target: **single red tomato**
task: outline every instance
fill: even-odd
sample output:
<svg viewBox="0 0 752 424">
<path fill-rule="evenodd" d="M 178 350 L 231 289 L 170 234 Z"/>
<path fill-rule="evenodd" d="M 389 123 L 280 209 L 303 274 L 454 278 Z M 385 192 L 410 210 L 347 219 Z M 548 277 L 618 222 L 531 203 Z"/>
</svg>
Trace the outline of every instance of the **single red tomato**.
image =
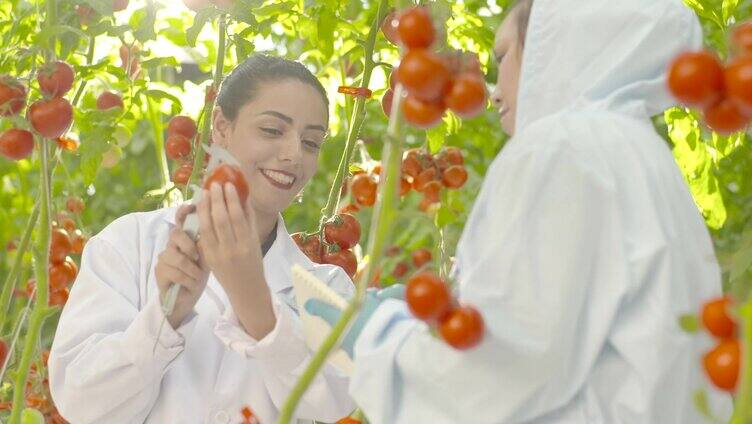
<svg viewBox="0 0 752 424">
<path fill-rule="evenodd" d="M 448 146 L 443 149 L 438 153 L 437 158 L 440 158 L 452 165 L 464 165 L 464 159 L 461 150 L 457 147 L 452 146 Z"/>
<path fill-rule="evenodd" d="M 735 60 L 728 65 L 724 73 L 724 82 L 728 98 L 732 100 L 738 106 L 748 114 L 752 111 L 752 57 L 744 56 Z"/>
<path fill-rule="evenodd" d="M 75 261 L 71 257 L 66 257 L 65 261 L 62 264 L 66 273 L 67 279 L 66 284 L 69 284 L 73 282 L 77 276 L 78 272 L 78 267 Z"/>
<path fill-rule="evenodd" d="M 451 304 L 451 296 L 447 284 L 432 272 L 424 271 L 414 275 L 408 279 L 405 294 L 405 298 L 409 308 L 413 315 L 422 320 L 427 321 L 437 320 L 444 316 L 450 310 Z"/>
<path fill-rule="evenodd" d="M 60 228 L 55 228 L 51 230 L 50 253 L 50 263 L 57 264 L 64 262 L 65 258 L 72 250 L 72 246 L 68 232 L 64 229 Z"/>
<path fill-rule="evenodd" d="M 69 296 L 69 292 L 67 288 L 63 288 L 63 289 L 51 291 L 49 295 L 48 306 L 63 306 L 67 301 Z"/>
<path fill-rule="evenodd" d="M 124 10 L 128 7 L 129 1 L 130 0 L 112 0 L 113 11 L 115 11 L 115 12 Z"/>
<path fill-rule="evenodd" d="M 442 337 L 448 344 L 456 349 L 461 350 L 469 349 L 475 346 L 482 340 L 484 332 L 484 321 L 481 314 L 474 308 L 470 306 L 462 306 L 452 310 L 439 324 L 439 331 Z"/>
<path fill-rule="evenodd" d="M 402 162 L 402 171 L 403 175 L 407 175 L 415 179 L 423 170 L 422 164 L 418 158 L 418 155 L 414 155 L 406 154 Z"/>
<path fill-rule="evenodd" d="M 325 253 L 322 257 L 322 262 L 325 263 L 335 265 L 340 267 L 352 278 L 355 274 L 357 270 L 357 260 L 354 254 L 349 250 L 341 250 L 329 253 Z"/>
<path fill-rule="evenodd" d="M 70 212 L 75 214 L 79 214 L 85 209 L 84 201 L 79 197 L 70 196 L 66 201 L 66 209 Z"/>
<path fill-rule="evenodd" d="M 728 99 L 723 99 L 721 102 L 709 108 L 704 111 L 704 120 L 706 125 L 711 129 L 721 135 L 729 135 L 745 129 L 749 122 L 749 117 L 735 103 Z"/>
<path fill-rule="evenodd" d="M 446 66 L 439 56 L 425 49 L 414 49 L 407 52 L 403 57 L 401 62 L 396 70 L 397 78 L 408 91 L 409 97 L 413 97 L 425 101 L 433 101 L 438 100 L 447 93 L 451 87 L 450 74 Z"/>
<path fill-rule="evenodd" d="M 69 236 L 74 233 L 76 229 L 76 225 L 74 220 L 71 218 L 66 216 L 66 217 L 60 219 L 59 225 L 68 232 Z"/>
<path fill-rule="evenodd" d="M 399 37 L 397 29 L 398 23 L 396 11 L 393 8 L 386 16 L 380 27 L 381 30 L 387 40 L 391 43 L 396 45 L 399 41 Z"/>
<path fill-rule="evenodd" d="M 117 107 L 118 108 L 123 108 L 124 104 L 122 99 L 120 95 L 114 92 L 106 91 L 101 93 L 98 97 L 96 101 L 96 106 L 98 110 L 106 110 Z"/>
<path fill-rule="evenodd" d="M 466 182 L 468 178 L 468 174 L 464 166 L 458 165 L 453 165 L 445 169 L 442 173 L 442 180 L 444 185 L 448 188 L 452 189 L 456 189 L 462 187 Z"/>
<path fill-rule="evenodd" d="M 363 206 L 371 206 L 375 203 L 377 192 L 377 185 L 372 175 L 363 173 L 353 176 L 351 184 L 351 192 L 357 203 Z"/>
<path fill-rule="evenodd" d="M 49 285 L 52 291 L 59 290 L 66 287 L 69 282 L 69 272 L 66 268 L 65 262 L 57 264 L 52 264 L 48 269 L 49 281 Z"/>
<path fill-rule="evenodd" d="M 734 339 L 720 340 L 718 345 L 703 356 L 703 364 L 706 373 L 714 385 L 720 389 L 731 392 L 735 391 L 738 381 L 740 365 L 740 355 L 741 351 L 739 341 Z"/>
<path fill-rule="evenodd" d="M 72 247 L 71 252 L 78 255 L 82 254 L 83 249 L 86 243 L 87 239 L 80 230 L 76 229 L 74 233 L 71 238 L 71 245 Z"/>
<path fill-rule="evenodd" d="M 191 144 L 189 140 L 183 136 L 177 133 L 175 134 L 170 134 L 167 139 L 165 145 L 165 149 L 167 157 L 174 160 L 180 159 L 188 156 L 191 152 Z"/>
<path fill-rule="evenodd" d="M 322 246 L 318 235 L 308 235 L 300 232 L 292 234 L 293 239 L 302 252 L 312 261 L 316 263 L 322 263 Z"/>
<path fill-rule="evenodd" d="M 172 176 L 172 182 L 177 185 L 183 185 L 187 184 L 193 170 L 193 167 L 191 163 L 183 163 L 175 170 Z"/>
<path fill-rule="evenodd" d="M 169 121 L 168 128 L 168 134 L 178 134 L 183 136 L 188 139 L 192 139 L 197 133 L 197 128 L 195 123 L 190 117 L 184 116 L 175 116 Z"/>
<path fill-rule="evenodd" d="M 487 95 L 485 83 L 481 77 L 475 74 L 467 73 L 463 73 L 454 78 L 451 88 L 444 99 L 445 105 L 458 116 L 462 118 L 471 118 L 482 112 L 486 106 L 487 102 Z"/>
<path fill-rule="evenodd" d="M 23 107 L 26 101 L 26 88 L 17 79 L 4 75 L 0 75 L 0 116 L 10 116 L 18 114 Z"/>
<path fill-rule="evenodd" d="M 64 134 L 71 125 L 73 118 L 73 108 L 66 98 L 56 97 L 48 100 L 40 100 L 32 104 L 29 108 L 28 114 L 30 123 L 35 130 L 44 137 L 50 139 L 54 139 Z"/>
<path fill-rule="evenodd" d="M 416 127 L 423 129 L 427 129 L 439 124 L 444 113 L 445 108 L 439 102 L 427 102 L 412 96 L 407 96 L 402 102 L 402 111 L 406 121 Z"/>
<path fill-rule="evenodd" d="M 422 192 L 425 198 L 432 203 L 436 203 L 440 201 L 440 196 L 442 185 L 438 180 L 433 180 L 425 184 Z"/>
<path fill-rule="evenodd" d="M 431 252 L 427 249 L 423 248 L 415 249 L 411 254 L 412 260 L 416 268 L 419 268 L 426 264 L 432 260 L 432 256 Z"/>
<path fill-rule="evenodd" d="M 359 222 L 352 215 L 346 214 L 339 214 L 334 217 L 332 221 L 328 222 L 324 225 L 324 232 L 326 241 L 331 244 L 336 244 L 342 249 L 350 249 L 356 245 L 360 239 L 361 233 L 361 228 Z"/>
<path fill-rule="evenodd" d="M 232 184 L 236 189 L 241 205 L 244 206 L 249 194 L 249 187 L 242 170 L 236 166 L 224 163 L 216 167 L 204 182 L 203 187 L 206 189 L 210 189 L 211 185 L 217 182 L 223 190 L 226 183 Z"/>
<path fill-rule="evenodd" d="M 432 19 L 429 12 L 426 7 L 417 6 L 408 9 L 401 13 L 398 20 L 397 30 L 401 43 L 409 49 L 423 48 L 427 48 L 434 42 L 435 36 L 435 31 Z"/>
<path fill-rule="evenodd" d="M 0 155 L 12 160 L 19 160 L 30 156 L 34 147 L 33 135 L 29 131 L 13 128 L 11 128 L 0 134 Z"/>
<path fill-rule="evenodd" d="M 714 336 L 720 338 L 730 338 L 736 336 L 737 325 L 734 319 L 732 319 L 728 312 L 731 304 L 731 300 L 728 296 L 708 301 L 703 307 L 702 312 L 702 322 L 706 329 Z"/>
<path fill-rule="evenodd" d="M 732 39 L 731 37 L 732 44 L 735 48 L 736 51 L 742 54 L 748 54 L 752 53 L 752 22 L 746 22 L 737 26 L 732 34 Z"/>
<path fill-rule="evenodd" d="M 391 115 L 391 111 L 393 100 L 394 92 L 390 89 L 385 92 L 383 96 L 381 101 L 382 109 L 386 117 L 389 118 Z"/>
<path fill-rule="evenodd" d="M 38 72 L 37 77 L 41 92 L 49 96 L 58 97 L 67 93 L 72 88 L 74 77 L 74 69 L 68 64 L 61 61 L 57 61 L 52 63 L 44 65 Z"/>
<path fill-rule="evenodd" d="M 417 177 L 413 181 L 413 188 L 419 192 L 423 192 L 425 187 L 429 182 L 434 181 L 438 181 L 439 175 L 438 177 L 436 169 L 432 166 L 420 172 Z"/>
<path fill-rule="evenodd" d="M 706 51 L 689 52 L 679 55 L 670 66 L 668 80 L 668 87 L 675 98 L 686 105 L 696 107 L 706 107 L 718 101 L 722 95 L 724 84 L 723 68 L 717 57 L 713 54 Z"/>
<path fill-rule="evenodd" d="M 402 277 L 408 272 L 409 268 L 408 264 L 404 261 L 401 261 L 396 264 L 394 269 L 393 270 L 392 275 L 396 278 L 400 278 Z"/>
</svg>

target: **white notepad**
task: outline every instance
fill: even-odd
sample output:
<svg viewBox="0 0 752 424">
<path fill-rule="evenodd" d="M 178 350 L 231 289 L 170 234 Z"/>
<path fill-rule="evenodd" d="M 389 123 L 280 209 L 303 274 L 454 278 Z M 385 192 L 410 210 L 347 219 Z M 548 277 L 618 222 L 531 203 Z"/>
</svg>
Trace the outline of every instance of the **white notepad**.
<svg viewBox="0 0 752 424">
<path fill-rule="evenodd" d="M 331 329 L 330 325 L 320 317 L 308 314 L 304 307 L 306 301 L 313 298 L 321 300 L 343 310 L 347 307 L 348 302 L 331 288 L 301 266 L 295 264 L 292 268 L 292 278 L 296 301 L 303 327 L 305 341 L 309 348 L 316 351 L 330 333 Z M 337 346 L 329 355 L 327 361 L 348 375 L 352 373 L 354 365 L 347 353 Z"/>
</svg>

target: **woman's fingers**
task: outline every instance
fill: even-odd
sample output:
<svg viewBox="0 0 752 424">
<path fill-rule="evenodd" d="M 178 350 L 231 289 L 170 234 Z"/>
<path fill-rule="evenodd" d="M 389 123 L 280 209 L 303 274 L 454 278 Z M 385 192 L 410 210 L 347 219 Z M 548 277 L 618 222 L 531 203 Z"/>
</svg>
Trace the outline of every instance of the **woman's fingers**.
<svg viewBox="0 0 752 424">
<path fill-rule="evenodd" d="M 220 244 L 227 246 L 233 245 L 236 241 L 232 225 L 225 202 L 222 187 L 218 184 L 212 184 L 210 190 L 211 204 L 211 217 L 215 233 Z"/>
<path fill-rule="evenodd" d="M 170 238 L 171 245 L 177 248 L 181 252 L 194 260 L 199 260 L 199 255 L 198 250 L 196 244 L 185 231 L 178 227 L 177 227 L 172 230 Z"/>
<path fill-rule="evenodd" d="M 201 289 L 202 283 L 202 279 L 197 279 L 188 274 L 183 269 L 164 263 L 159 268 L 160 278 L 158 278 L 163 292 L 169 289 L 169 285 L 173 284 L 178 284 L 184 287 L 191 292 L 194 292 Z"/>
<path fill-rule="evenodd" d="M 211 216 L 211 201 L 208 190 L 203 190 L 202 197 L 198 204 L 197 209 L 199 218 L 200 228 L 199 233 L 202 244 L 208 247 L 216 246 L 217 242 L 217 237 L 214 230 L 214 227 Z"/>
<path fill-rule="evenodd" d="M 178 226 L 182 228 L 185 220 L 186 216 L 192 212 L 196 209 L 195 205 L 189 203 L 181 206 L 177 210 L 175 219 Z"/>
<path fill-rule="evenodd" d="M 205 273 L 199 266 L 197 262 L 178 250 L 177 248 L 168 247 L 168 249 L 160 255 L 159 260 L 166 265 L 176 268 L 182 271 L 183 273 L 192 278 L 198 280 L 202 279 Z"/>
<path fill-rule="evenodd" d="M 234 230 L 236 239 L 241 241 L 249 239 L 248 238 L 249 229 L 246 215 L 240 202 L 240 200 L 234 185 L 227 183 L 225 185 L 225 195 L 227 202 L 227 206 L 231 223 Z"/>
</svg>

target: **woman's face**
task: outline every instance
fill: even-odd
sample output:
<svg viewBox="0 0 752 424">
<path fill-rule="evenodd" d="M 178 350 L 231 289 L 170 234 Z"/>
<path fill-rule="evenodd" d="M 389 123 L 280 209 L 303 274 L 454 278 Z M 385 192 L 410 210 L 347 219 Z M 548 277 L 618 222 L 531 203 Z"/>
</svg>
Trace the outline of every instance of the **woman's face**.
<svg viewBox="0 0 752 424">
<path fill-rule="evenodd" d="M 327 132 L 327 109 L 321 95 L 314 87 L 294 79 L 261 83 L 254 99 L 246 103 L 240 110 L 234 122 L 227 121 L 219 107 L 215 109 L 213 123 L 213 141 L 228 149 L 241 163 L 250 189 L 250 201 L 256 211 L 268 214 L 277 214 L 286 208 L 316 172 L 319 152 Z"/>
<path fill-rule="evenodd" d="M 510 136 L 514 134 L 517 108 L 517 97 L 522 55 L 521 40 L 519 40 L 517 24 L 515 15 L 517 11 L 512 11 L 504 21 L 496 33 L 494 49 L 494 53 L 498 67 L 497 84 L 491 96 L 494 106 L 499 112 L 502 129 Z"/>
</svg>

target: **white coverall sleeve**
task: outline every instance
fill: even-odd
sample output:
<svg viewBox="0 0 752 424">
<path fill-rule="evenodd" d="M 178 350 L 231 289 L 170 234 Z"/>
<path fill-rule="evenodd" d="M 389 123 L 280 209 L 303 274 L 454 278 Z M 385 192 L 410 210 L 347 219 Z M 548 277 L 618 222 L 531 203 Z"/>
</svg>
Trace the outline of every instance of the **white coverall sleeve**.
<svg viewBox="0 0 752 424">
<path fill-rule="evenodd" d="M 608 172 L 588 164 L 567 148 L 544 150 L 517 150 L 505 157 L 488 176 L 458 248 L 460 302 L 475 306 L 485 318 L 485 335 L 480 345 L 469 351 L 457 351 L 429 333 L 427 326 L 412 317 L 404 302 L 392 300 L 383 303 L 368 322 L 355 347 L 356 368 L 349 391 L 372 423 L 451 423 L 472 421 L 478 423 L 515 423 L 533 420 L 564 406 L 579 392 L 604 344 L 629 280 L 616 194 Z"/>
<path fill-rule="evenodd" d="M 308 364 L 313 354 L 305 343 L 300 319 L 296 311 L 288 305 L 280 294 L 272 294 L 272 302 L 277 321 L 272 331 L 260 340 L 254 339 L 244 330 L 232 308 L 228 307 L 225 313 L 218 321 L 215 327 L 215 334 L 228 348 L 259 361 L 263 379 L 274 404 L 280 409 L 289 393 Z M 296 418 L 333 422 L 347 415 L 356 408 L 348 393 L 349 377 L 332 366 L 326 364 L 309 387 L 298 406 L 296 413 Z M 352 282 L 342 270 L 338 268 L 328 275 L 328 279 L 320 278 L 346 298 L 352 297 L 352 290 L 341 290 L 345 287 L 352 288 Z"/>
<path fill-rule="evenodd" d="M 185 342 L 195 324 L 195 315 L 191 315 L 176 331 L 166 322 L 154 354 L 152 350 L 163 315 L 156 295 L 139 310 L 138 260 L 125 252 L 138 252 L 136 244 L 130 245 L 128 240 L 112 241 L 96 235 L 87 243 L 82 257 L 81 268 L 59 322 L 48 362 L 51 394 L 60 412 L 67 420 L 76 424 L 110 422 L 144 422 L 158 397 L 162 378 L 171 362 L 183 351 Z M 113 230 L 108 232 L 109 236 L 121 236 Z"/>
</svg>

